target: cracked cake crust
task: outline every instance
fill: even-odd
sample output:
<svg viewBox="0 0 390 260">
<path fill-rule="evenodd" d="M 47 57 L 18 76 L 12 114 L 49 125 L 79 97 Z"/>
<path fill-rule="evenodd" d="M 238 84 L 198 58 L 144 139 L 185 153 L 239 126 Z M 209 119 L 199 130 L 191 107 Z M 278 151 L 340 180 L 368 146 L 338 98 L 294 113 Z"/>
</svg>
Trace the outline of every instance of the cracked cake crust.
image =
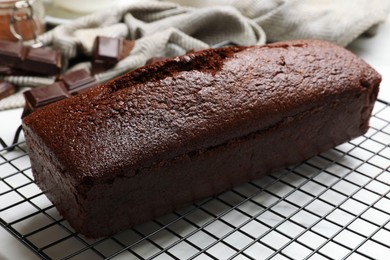
<svg viewBox="0 0 390 260">
<path fill-rule="evenodd" d="M 198 199 L 217 194 L 236 185 L 289 165 L 299 162 L 362 134 L 367 130 L 371 111 L 377 95 L 381 76 L 362 60 L 347 50 L 327 42 L 314 40 L 303 40 L 248 47 L 232 47 L 200 51 L 140 68 L 91 90 L 36 111 L 22 120 L 34 175 L 39 186 L 76 230 L 90 237 L 108 235 L 146 221 Z"/>
</svg>

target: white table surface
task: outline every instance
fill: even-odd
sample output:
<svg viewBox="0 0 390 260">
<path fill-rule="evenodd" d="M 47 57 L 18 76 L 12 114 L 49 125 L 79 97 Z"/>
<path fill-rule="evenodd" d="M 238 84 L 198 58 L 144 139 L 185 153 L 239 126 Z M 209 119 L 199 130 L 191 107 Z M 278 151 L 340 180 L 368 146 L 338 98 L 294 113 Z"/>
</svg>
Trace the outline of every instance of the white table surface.
<svg viewBox="0 0 390 260">
<path fill-rule="evenodd" d="M 369 38 L 360 38 L 350 45 L 348 48 L 368 62 L 371 65 L 382 74 L 383 79 L 379 96 L 380 99 L 390 102 L 390 18 L 384 23 L 380 27 L 376 36 Z M 0 227 L 0 259 L 39 259 L 4 229 Z M 20 124 L 20 116 L 23 109 L 15 109 L 11 110 L 0 112 L 0 137 L 7 143 L 11 143 L 16 129 Z"/>
</svg>

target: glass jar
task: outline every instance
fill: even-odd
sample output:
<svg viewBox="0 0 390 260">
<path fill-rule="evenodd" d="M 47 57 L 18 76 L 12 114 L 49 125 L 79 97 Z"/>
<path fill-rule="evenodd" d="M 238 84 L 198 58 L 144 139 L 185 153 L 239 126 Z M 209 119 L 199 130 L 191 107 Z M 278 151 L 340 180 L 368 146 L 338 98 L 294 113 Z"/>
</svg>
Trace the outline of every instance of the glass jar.
<svg viewBox="0 0 390 260">
<path fill-rule="evenodd" d="M 44 31 L 44 6 L 42 0 L 22 0 L 16 1 L 4 0 L 0 0 L 0 39 L 14 41 L 21 41 L 36 40 L 38 35 L 42 34 Z"/>
</svg>

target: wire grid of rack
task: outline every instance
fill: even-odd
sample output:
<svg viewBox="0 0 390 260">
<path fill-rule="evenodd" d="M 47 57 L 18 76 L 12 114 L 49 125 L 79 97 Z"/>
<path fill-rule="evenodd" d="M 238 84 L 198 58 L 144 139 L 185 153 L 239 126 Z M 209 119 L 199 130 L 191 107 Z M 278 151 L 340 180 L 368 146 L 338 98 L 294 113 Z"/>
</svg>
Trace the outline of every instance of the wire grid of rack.
<svg viewBox="0 0 390 260">
<path fill-rule="evenodd" d="M 215 197 L 206 199 L 184 208 L 110 237 L 94 240 L 88 239 L 76 233 L 59 214 L 56 209 L 34 183 L 24 141 L 16 144 L 14 151 L 0 150 L 0 224 L 34 252 L 37 256 L 47 259 L 94 259 L 99 258 L 122 259 L 303 259 L 386 259 L 390 254 L 390 130 L 390 104 L 378 100 L 375 106 L 369 131 L 364 135 L 302 163 L 234 188 Z"/>
</svg>

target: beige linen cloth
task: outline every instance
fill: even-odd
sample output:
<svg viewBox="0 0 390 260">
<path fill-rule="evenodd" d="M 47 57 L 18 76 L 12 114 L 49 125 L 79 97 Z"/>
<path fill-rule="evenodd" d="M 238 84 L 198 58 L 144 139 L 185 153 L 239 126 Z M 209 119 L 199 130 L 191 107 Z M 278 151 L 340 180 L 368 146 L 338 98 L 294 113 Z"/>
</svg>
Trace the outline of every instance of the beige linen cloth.
<svg viewBox="0 0 390 260">
<path fill-rule="evenodd" d="M 114 8 L 82 17 L 68 24 L 63 24 L 44 34 L 40 38 L 44 45 L 53 46 L 62 52 L 65 70 L 71 70 L 81 68 L 90 68 L 90 62 L 79 63 L 72 67 L 68 67 L 68 61 L 80 54 L 90 55 L 94 39 L 97 35 L 116 37 L 125 37 L 136 41 L 135 45 L 129 56 L 122 60 L 113 68 L 103 73 L 96 74 L 95 77 L 100 83 L 141 66 L 150 58 L 181 55 L 190 50 L 200 50 L 225 41 L 230 41 L 243 45 L 252 45 L 291 39 L 317 38 L 327 40 L 345 46 L 364 33 L 371 30 L 381 22 L 385 20 L 390 10 L 390 0 L 219 0 L 218 3 L 223 5 L 202 7 L 204 8 L 182 6 L 174 3 L 153 1 L 140 1 L 124 6 Z M 32 87 L 51 84 L 55 78 L 23 76 L 7 76 L 2 79 L 21 86 Z M 0 110 L 21 107 L 25 104 L 21 93 L 27 88 L 23 88 L 17 93 L 0 101 Z"/>
</svg>

